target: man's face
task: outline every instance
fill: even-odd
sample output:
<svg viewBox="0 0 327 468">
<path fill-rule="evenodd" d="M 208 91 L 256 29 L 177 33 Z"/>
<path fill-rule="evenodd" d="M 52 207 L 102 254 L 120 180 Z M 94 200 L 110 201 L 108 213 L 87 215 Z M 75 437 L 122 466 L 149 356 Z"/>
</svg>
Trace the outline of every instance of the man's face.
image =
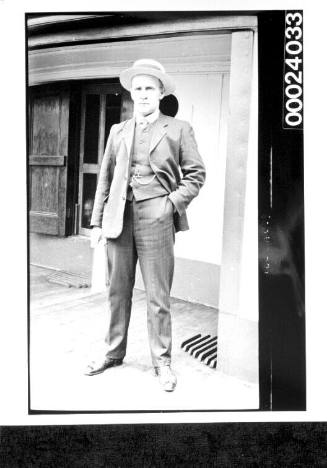
<svg viewBox="0 0 327 468">
<path fill-rule="evenodd" d="M 131 93 L 131 97 L 134 103 L 135 112 L 141 115 L 146 116 L 152 113 L 158 109 L 160 101 L 163 96 L 163 91 L 161 88 L 159 79 L 156 78 L 149 75 L 138 75 L 133 78 L 132 82 Z"/>
</svg>

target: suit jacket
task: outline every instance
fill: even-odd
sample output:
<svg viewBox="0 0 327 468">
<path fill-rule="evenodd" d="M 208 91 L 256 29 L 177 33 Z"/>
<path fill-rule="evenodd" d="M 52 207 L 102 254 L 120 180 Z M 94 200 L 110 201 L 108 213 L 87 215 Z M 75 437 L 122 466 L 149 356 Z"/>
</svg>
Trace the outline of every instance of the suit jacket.
<svg viewBox="0 0 327 468">
<path fill-rule="evenodd" d="M 189 229 L 186 213 L 186 209 L 193 198 L 197 195 L 205 180 L 205 168 L 197 147 L 192 127 L 187 122 L 160 114 L 153 131 L 149 153 L 150 166 L 169 194 L 170 198 L 176 209 L 174 216 L 175 232 Z M 102 227 L 104 237 L 115 238 L 120 235 L 123 225 L 123 217 L 126 199 L 127 184 L 128 184 L 135 124 L 135 118 L 133 118 L 112 126 L 110 132 L 106 146 L 99 176 L 91 221 L 91 226 L 97 226 Z"/>
</svg>

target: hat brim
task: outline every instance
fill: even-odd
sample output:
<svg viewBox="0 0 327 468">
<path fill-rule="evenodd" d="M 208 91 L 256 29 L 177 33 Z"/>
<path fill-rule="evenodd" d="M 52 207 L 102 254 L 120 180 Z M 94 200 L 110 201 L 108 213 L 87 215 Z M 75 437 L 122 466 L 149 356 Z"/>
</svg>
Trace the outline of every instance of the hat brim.
<svg viewBox="0 0 327 468">
<path fill-rule="evenodd" d="M 123 87 L 129 91 L 130 91 L 133 78 L 138 75 L 148 75 L 153 76 L 159 79 L 163 83 L 164 89 L 164 96 L 166 96 L 173 93 L 175 89 L 175 84 L 171 77 L 165 73 L 159 70 L 155 70 L 151 68 L 141 67 L 136 68 L 130 68 L 125 70 L 121 72 L 120 77 L 120 81 Z"/>
</svg>

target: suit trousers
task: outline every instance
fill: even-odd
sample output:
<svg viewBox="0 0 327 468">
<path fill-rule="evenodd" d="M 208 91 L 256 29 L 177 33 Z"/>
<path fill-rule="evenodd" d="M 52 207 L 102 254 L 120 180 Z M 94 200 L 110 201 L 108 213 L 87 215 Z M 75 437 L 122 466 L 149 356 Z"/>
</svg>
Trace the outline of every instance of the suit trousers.
<svg viewBox="0 0 327 468">
<path fill-rule="evenodd" d="M 108 239 L 107 248 L 109 283 L 108 301 L 109 305 L 109 328 L 106 337 L 106 342 L 109 346 L 106 356 L 117 359 L 123 359 L 126 353 L 128 330 L 132 305 L 132 298 L 137 260 L 139 261 L 141 271 L 146 292 L 148 336 L 152 362 L 155 367 L 170 364 L 171 358 L 172 339 L 170 307 L 170 293 L 172 284 L 174 268 L 174 249 L 175 231 L 173 221 L 173 206 L 167 195 L 140 201 L 126 201 L 122 233 L 117 239 Z"/>
</svg>

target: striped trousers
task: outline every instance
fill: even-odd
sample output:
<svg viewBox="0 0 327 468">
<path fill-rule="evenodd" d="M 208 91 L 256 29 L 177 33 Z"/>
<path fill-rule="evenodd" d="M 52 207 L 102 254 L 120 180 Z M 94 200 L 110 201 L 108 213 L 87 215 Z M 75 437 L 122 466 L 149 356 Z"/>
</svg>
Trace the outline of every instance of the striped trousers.
<svg viewBox="0 0 327 468">
<path fill-rule="evenodd" d="M 137 260 L 139 262 L 146 292 L 147 306 L 147 317 L 148 335 L 152 362 L 155 367 L 170 364 L 172 343 L 170 304 L 170 293 L 172 284 L 174 268 L 174 247 L 175 233 L 173 221 L 173 204 L 165 194 L 164 196 L 138 201 L 134 199 L 126 202 L 124 214 L 123 231 L 117 239 L 108 239 L 107 250 L 109 281 L 109 326 L 106 338 L 106 342 L 108 346 L 107 356 L 116 359 L 123 359 L 126 353 L 127 337 L 132 305 L 132 298 Z"/>
</svg>

